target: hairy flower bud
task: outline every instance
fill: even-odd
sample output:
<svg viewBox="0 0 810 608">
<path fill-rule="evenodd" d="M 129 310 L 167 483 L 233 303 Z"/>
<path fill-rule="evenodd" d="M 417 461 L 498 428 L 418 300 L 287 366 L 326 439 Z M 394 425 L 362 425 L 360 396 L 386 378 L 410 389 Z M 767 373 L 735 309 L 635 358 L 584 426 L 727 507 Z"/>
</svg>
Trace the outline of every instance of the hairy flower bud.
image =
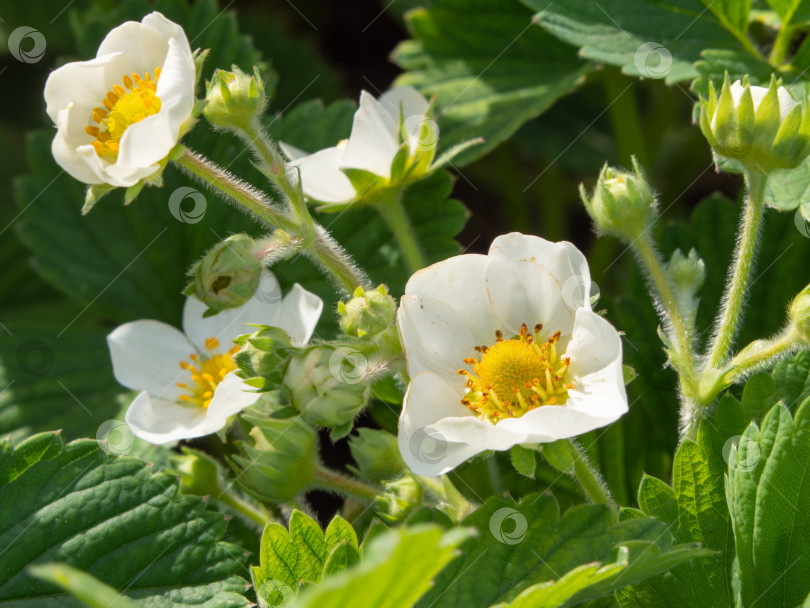
<svg viewBox="0 0 810 608">
<path fill-rule="evenodd" d="M 242 348 L 232 357 L 239 369 L 239 375 L 250 385 L 257 388 L 268 388 L 281 383 L 287 362 L 292 354 L 298 350 L 292 345 L 289 335 L 283 329 L 267 326 L 262 326 L 249 335 L 241 337 L 235 341 Z"/>
<path fill-rule="evenodd" d="M 401 457 L 398 444 L 397 437 L 386 431 L 367 428 L 358 428 L 358 435 L 350 437 L 349 447 L 357 466 L 350 468 L 355 474 L 371 481 L 379 482 L 395 478 L 405 470 L 405 464 Z"/>
<path fill-rule="evenodd" d="M 338 303 L 338 310 L 340 317 L 340 327 L 347 335 L 370 340 L 393 324 L 396 314 L 396 301 L 389 295 L 388 288 L 384 285 L 380 285 L 375 290 L 364 291 L 362 287 L 358 287 L 349 301 Z"/>
<path fill-rule="evenodd" d="M 224 477 L 217 462 L 205 453 L 183 446 L 181 454 L 170 454 L 170 471 L 180 477 L 180 488 L 183 493 L 201 496 L 218 496 L 225 486 Z"/>
<path fill-rule="evenodd" d="M 596 227 L 600 232 L 628 240 L 633 240 L 657 218 L 654 195 L 634 157 L 633 159 L 633 172 L 621 171 L 606 164 L 603 168 L 591 197 L 588 197 L 584 187 L 580 186 L 580 195 Z"/>
<path fill-rule="evenodd" d="M 282 419 L 259 415 L 243 414 L 243 419 L 255 427 L 249 432 L 252 441 L 236 441 L 241 452 L 231 457 L 239 482 L 247 492 L 263 501 L 282 502 L 293 498 L 312 481 L 317 464 L 317 432 L 299 416 Z"/>
<path fill-rule="evenodd" d="M 337 427 L 351 422 L 367 403 L 370 391 L 362 377 L 365 360 L 362 354 L 349 348 L 338 348 L 327 345 L 319 345 L 311 348 L 293 357 L 288 365 L 283 382 L 289 392 L 292 405 L 310 422 L 324 426 Z"/>
<path fill-rule="evenodd" d="M 694 293 L 700 289 L 705 279 L 705 264 L 695 249 L 691 249 L 686 256 L 679 248 L 673 254 L 669 263 L 669 268 L 677 286 L 681 291 Z"/>
<path fill-rule="evenodd" d="M 262 113 L 266 103 L 265 86 L 256 66 L 252 75 L 247 74 L 234 65 L 231 72 L 219 69 L 215 71 L 211 81 L 207 83 L 206 105 L 203 112 L 207 120 L 215 127 L 226 128 L 230 127 L 243 128 L 249 125 L 253 119 Z"/>
<path fill-rule="evenodd" d="M 398 523 L 403 521 L 422 503 L 423 489 L 419 482 L 409 473 L 398 480 L 385 484 L 385 491 L 375 499 L 375 511 L 378 516 L 389 523 Z"/>
<path fill-rule="evenodd" d="M 789 169 L 797 167 L 810 153 L 810 115 L 808 111 L 806 98 L 796 101 L 788 90 L 773 76 L 768 87 L 751 86 L 747 79 L 730 84 L 727 74 L 719 94 L 710 82 L 709 99 L 700 99 L 700 128 L 717 155 L 737 162 L 747 169 L 768 172 L 778 169 Z"/>
<path fill-rule="evenodd" d="M 186 288 L 185 293 L 198 299 L 209 306 L 204 316 L 210 316 L 229 308 L 236 308 L 246 303 L 254 294 L 259 285 L 263 269 L 262 265 L 253 255 L 253 240 L 245 234 L 237 234 L 229 237 L 212 247 L 199 262 L 190 269 L 189 274 L 192 278 L 192 283 Z"/>
<path fill-rule="evenodd" d="M 806 344 L 810 344 L 810 285 L 808 285 L 796 296 L 790 306 L 789 313 L 789 317 L 791 322 L 798 331 L 802 339 Z"/>
</svg>

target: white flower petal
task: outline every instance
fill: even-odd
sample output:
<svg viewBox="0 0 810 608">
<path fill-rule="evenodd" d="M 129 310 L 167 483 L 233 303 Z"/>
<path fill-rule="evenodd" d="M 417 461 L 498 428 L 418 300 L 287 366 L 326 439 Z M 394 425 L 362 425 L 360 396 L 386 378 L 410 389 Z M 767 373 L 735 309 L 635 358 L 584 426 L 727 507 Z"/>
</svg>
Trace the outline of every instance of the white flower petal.
<svg viewBox="0 0 810 608">
<path fill-rule="evenodd" d="M 474 348 L 478 343 L 464 321 L 449 304 L 437 299 L 420 299 L 416 296 L 408 295 L 402 297 L 398 314 L 398 330 L 406 357 L 409 374 L 412 378 L 425 371 L 430 371 L 440 375 L 451 387 L 464 387 L 465 378 L 457 373 L 464 365 L 463 359 L 476 355 Z"/>
<path fill-rule="evenodd" d="M 489 345 L 495 338 L 494 331 L 500 328 L 488 299 L 488 295 L 484 274 L 487 257 L 479 254 L 468 254 L 453 257 L 416 272 L 408 281 L 404 294 L 415 296 L 421 299 L 430 299 L 441 300 L 450 306 L 454 312 L 452 321 L 461 322 L 469 329 L 478 345 Z"/>
<path fill-rule="evenodd" d="M 296 283 L 287 295 L 283 298 L 281 312 L 277 322 L 279 327 L 285 330 L 295 345 L 302 346 L 308 342 L 320 318 L 323 308 L 323 302 L 319 296 L 308 291 Z"/>
<path fill-rule="evenodd" d="M 190 116 L 195 102 L 194 91 L 196 79 L 196 68 L 192 54 L 185 36 L 181 41 L 173 38 L 169 40 L 168 51 L 162 65 L 161 74 L 157 84 L 156 94 L 161 101 L 161 108 L 160 113 L 167 112 L 169 116 L 169 123 L 175 140 L 183 124 Z"/>
<path fill-rule="evenodd" d="M 56 121 L 58 129 L 52 143 L 51 150 L 55 160 L 69 175 L 82 182 L 89 184 L 96 184 L 104 182 L 103 178 L 89 166 L 78 152 L 74 141 L 69 138 L 68 134 L 71 130 L 68 123 L 72 118 L 71 114 L 72 106 L 59 112 Z M 100 172 L 100 164 L 98 167 Z"/>
<path fill-rule="evenodd" d="M 330 147 L 290 163 L 290 168 L 298 167 L 303 190 L 307 197 L 325 203 L 338 203 L 347 202 L 355 198 L 357 193 L 346 175 L 339 168 L 345 151 L 338 147 Z"/>
<path fill-rule="evenodd" d="M 279 141 L 278 143 L 279 147 L 287 158 L 288 160 L 293 161 L 305 158 L 310 154 L 304 151 L 303 150 L 285 142 Z"/>
<path fill-rule="evenodd" d="M 53 71 L 46 81 L 44 92 L 48 115 L 56 123 L 59 112 L 73 104 L 76 110 L 86 113 L 86 125 L 91 123 L 93 107 L 102 107 L 102 101 L 114 84 L 119 84 L 122 77 L 130 68 L 129 60 L 123 53 L 116 53 L 81 62 L 68 63 Z M 91 137 L 87 136 L 89 142 Z"/>
<path fill-rule="evenodd" d="M 257 292 L 251 299 L 239 308 L 228 309 L 204 319 L 203 314 L 207 309 L 207 305 L 192 297 L 186 299 L 183 314 L 183 326 L 186 336 L 201 350 L 205 350 L 205 339 L 214 337 L 218 339 L 224 349 L 232 347 L 232 341 L 239 336 L 251 332 L 251 328 L 245 324 L 256 324 L 277 326 L 282 312 L 282 296 L 281 289 L 274 275 L 268 271 L 264 271 Z"/>
<path fill-rule="evenodd" d="M 133 166 L 122 166 L 110 163 L 100 158 L 90 143 L 76 148 L 76 153 L 90 170 L 103 182 L 116 187 L 130 187 L 142 179 L 149 176 L 159 169 L 159 165 L 155 164 L 143 167 Z"/>
<path fill-rule="evenodd" d="M 206 410 L 199 407 L 182 405 L 173 401 L 151 397 L 144 391 L 139 394 L 129 407 L 126 413 L 125 420 L 135 436 L 154 444 L 163 444 L 190 438 L 202 436 L 195 431 L 206 421 Z"/>
<path fill-rule="evenodd" d="M 411 470 L 419 475 L 432 476 L 439 475 L 451 470 L 472 456 L 486 449 L 475 445 L 447 441 L 441 434 L 428 428 L 431 424 L 445 417 L 458 415 L 459 411 L 466 409 L 461 405 L 456 392 L 434 374 L 424 373 L 416 376 L 412 379 L 405 397 L 399 423 L 398 439 L 400 451 L 404 461 Z"/>
<path fill-rule="evenodd" d="M 217 385 L 211 401 L 206 411 L 205 419 L 191 430 L 196 434 L 191 436 L 197 437 L 215 433 L 224 427 L 231 416 L 235 415 L 247 407 L 251 406 L 261 397 L 261 393 L 257 393 L 232 371 Z"/>
<path fill-rule="evenodd" d="M 399 147 L 398 138 L 398 124 L 373 96 L 364 91 L 361 94 L 359 107 L 355 114 L 351 135 L 347 143 L 340 163 L 340 167 L 366 170 L 386 179 L 390 177 L 391 165 Z"/>
<path fill-rule="evenodd" d="M 153 320 L 140 320 L 121 325 L 106 337 L 112 361 L 114 376 L 120 384 L 134 390 L 144 390 L 154 397 L 159 397 L 170 400 L 176 400 L 182 391 L 176 384 L 185 380 L 189 373 L 179 366 L 180 361 L 188 361 L 189 355 L 197 351 L 183 333 L 171 325 Z"/>
<path fill-rule="evenodd" d="M 111 174 L 117 169 L 136 169 L 153 165 L 157 167 L 156 163 L 166 157 L 177 142 L 177 133 L 172 133 L 169 112 L 161 109 L 158 113 L 147 117 L 127 128 L 120 140 L 120 147 L 118 156 L 115 164 L 110 166 L 108 170 Z"/>
<path fill-rule="evenodd" d="M 544 326 L 542 337 L 548 336 L 559 330 L 563 336 L 570 335 L 576 310 L 580 307 L 591 308 L 589 299 L 591 283 L 587 262 L 582 253 L 568 242 L 553 243 L 538 237 L 513 233 L 496 238 L 490 249 L 485 274 L 490 300 L 496 315 L 509 333 L 517 334 L 522 323 L 526 323 L 530 329 L 539 322 Z"/>
<path fill-rule="evenodd" d="M 381 95 L 378 100 L 379 104 L 384 108 L 395 121 L 399 125 L 400 115 L 405 119 L 412 116 L 424 116 L 428 109 L 429 103 L 427 99 L 413 87 L 407 86 L 403 86 L 390 89 Z"/>
</svg>

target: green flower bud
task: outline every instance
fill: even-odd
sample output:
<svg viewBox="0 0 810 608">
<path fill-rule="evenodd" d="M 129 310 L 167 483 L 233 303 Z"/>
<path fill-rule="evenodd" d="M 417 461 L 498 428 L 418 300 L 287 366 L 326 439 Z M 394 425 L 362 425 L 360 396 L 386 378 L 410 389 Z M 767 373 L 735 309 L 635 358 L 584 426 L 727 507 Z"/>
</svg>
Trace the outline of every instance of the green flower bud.
<svg viewBox="0 0 810 608">
<path fill-rule="evenodd" d="M 737 162 L 748 170 L 758 170 L 766 173 L 778 169 L 789 169 L 797 167 L 810 153 L 810 114 L 807 110 L 807 97 L 797 102 L 781 82 L 772 77 L 769 87 L 751 86 L 747 79 L 730 84 L 727 73 L 719 95 L 710 82 L 709 99 L 700 98 L 700 128 L 717 155 Z"/>
<path fill-rule="evenodd" d="M 340 327 L 347 335 L 369 340 L 392 325 L 395 319 L 397 306 L 393 298 L 389 295 L 388 288 L 384 285 L 380 285 L 377 289 L 365 292 L 361 286 L 356 289 L 352 298 L 347 302 L 339 302 L 338 307 L 340 318 Z"/>
<path fill-rule="evenodd" d="M 802 339 L 806 344 L 810 344 L 810 285 L 808 285 L 796 296 L 790 306 L 789 313 L 790 320 L 797 330 Z"/>
<path fill-rule="evenodd" d="M 230 458 L 236 472 L 238 481 L 247 492 L 263 501 L 282 502 L 293 498 L 312 481 L 317 464 L 317 432 L 299 416 L 283 419 L 250 414 L 242 414 L 242 419 L 255 426 L 249 433 L 252 440 L 235 442 L 241 451 Z"/>
<path fill-rule="evenodd" d="M 349 447 L 357 466 L 348 468 L 356 475 L 375 482 L 379 482 L 397 477 L 407 468 L 401 457 L 398 444 L 397 437 L 385 431 L 366 428 L 358 428 L 358 435 L 350 438 Z"/>
<path fill-rule="evenodd" d="M 695 294 L 701 287 L 705 279 L 705 265 L 695 249 L 691 249 L 686 257 L 679 248 L 673 254 L 669 263 L 669 268 L 677 286 L 682 292 Z"/>
<path fill-rule="evenodd" d="M 215 127 L 224 128 L 232 127 L 241 128 L 247 127 L 255 118 L 263 113 L 266 102 L 264 83 L 256 67 L 253 70 L 253 75 L 249 75 L 234 65 L 232 71 L 216 70 L 211 81 L 207 83 L 206 105 L 203 112 L 207 120 Z"/>
<path fill-rule="evenodd" d="M 375 499 L 375 511 L 380 518 L 389 523 L 398 523 L 404 521 L 422 502 L 423 490 L 421 485 L 410 473 L 395 481 L 385 484 L 385 491 Z"/>
<path fill-rule="evenodd" d="M 592 196 L 588 197 L 584 187 L 580 185 L 580 194 L 586 208 L 596 227 L 600 232 L 628 240 L 633 240 L 653 222 L 657 216 L 654 194 L 645 179 L 635 158 L 633 158 L 633 172 L 622 171 L 605 165 L 602 170 Z"/>
<path fill-rule="evenodd" d="M 217 462 L 205 453 L 183 446 L 181 454 L 171 454 L 169 458 L 170 466 L 170 472 L 180 477 L 180 488 L 182 493 L 201 496 L 218 496 L 225 486 L 224 477 Z"/>
<path fill-rule="evenodd" d="M 229 237 L 212 247 L 199 262 L 190 269 L 189 274 L 193 280 L 184 293 L 197 298 L 209 307 L 204 316 L 210 316 L 229 308 L 236 308 L 247 302 L 254 294 L 259 285 L 263 269 L 262 264 L 253 256 L 253 240 L 245 234 L 237 234 Z"/>
<path fill-rule="evenodd" d="M 242 347 L 233 357 L 234 361 L 239 368 L 239 375 L 255 388 L 269 388 L 281 383 L 289 356 L 298 351 L 292 344 L 289 336 L 283 329 L 267 326 L 260 326 L 255 332 L 247 336 L 243 336 L 234 341 Z"/>
<path fill-rule="evenodd" d="M 310 422 L 324 426 L 335 427 L 342 426 L 352 421 L 366 405 L 370 391 L 363 379 L 366 363 L 365 356 L 353 349 L 322 345 L 310 348 L 292 358 L 289 363 L 283 382 L 289 392 L 292 405 Z"/>
</svg>

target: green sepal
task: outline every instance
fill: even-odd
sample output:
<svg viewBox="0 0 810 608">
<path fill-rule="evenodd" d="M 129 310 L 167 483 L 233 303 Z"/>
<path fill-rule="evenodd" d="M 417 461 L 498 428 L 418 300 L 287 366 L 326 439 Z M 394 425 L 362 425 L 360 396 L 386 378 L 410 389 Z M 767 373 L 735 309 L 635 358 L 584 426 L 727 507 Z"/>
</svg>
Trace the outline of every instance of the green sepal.
<svg viewBox="0 0 810 608">
<path fill-rule="evenodd" d="M 86 215 L 96 205 L 98 201 L 111 191 L 115 189 L 115 187 L 108 184 L 101 183 L 103 184 L 95 184 L 88 186 L 85 197 L 85 201 L 81 211 L 81 215 Z"/>
<path fill-rule="evenodd" d="M 512 464 L 519 474 L 534 480 L 536 463 L 535 451 L 524 447 L 520 445 L 516 445 L 511 448 L 510 455 Z"/>
</svg>

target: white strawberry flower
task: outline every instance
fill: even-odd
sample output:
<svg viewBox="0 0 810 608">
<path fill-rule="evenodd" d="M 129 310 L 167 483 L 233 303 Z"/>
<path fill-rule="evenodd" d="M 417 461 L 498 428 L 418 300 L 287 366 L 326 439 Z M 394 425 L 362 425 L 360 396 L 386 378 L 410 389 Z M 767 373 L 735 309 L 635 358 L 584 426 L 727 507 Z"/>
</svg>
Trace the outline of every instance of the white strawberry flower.
<svg viewBox="0 0 810 608">
<path fill-rule="evenodd" d="M 354 170 L 367 172 L 385 182 L 402 175 L 391 175 L 394 161 L 401 149 L 406 147 L 407 160 L 403 168 L 393 168 L 399 173 L 412 175 L 424 173 L 434 156 L 437 142 L 437 129 L 429 114 L 430 103 L 413 87 L 405 86 L 389 90 L 376 99 L 366 91 L 362 91 L 358 108 L 355 113 L 350 137 L 334 146 L 310 154 L 288 144 L 280 144 L 292 167 L 296 167 L 300 172 L 303 191 L 308 198 L 327 204 L 347 203 L 364 194 L 358 191 L 346 172 Z"/>
<path fill-rule="evenodd" d="M 125 419 L 133 434 L 153 444 L 160 444 L 207 435 L 222 429 L 229 418 L 255 402 L 261 396 L 235 374 L 236 366 L 231 356 L 239 349 L 231 343 L 238 336 L 250 332 L 247 323 L 275 326 L 285 330 L 296 345 L 306 345 L 324 308 L 321 299 L 296 284 L 284 298 L 274 276 L 266 271 L 254 297 L 241 307 L 224 311 L 212 317 L 202 317 L 208 306 L 193 298 L 187 298 L 183 313 L 183 331 L 161 321 L 141 320 L 127 323 L 116 328 L 107 338 L 115 377 L 122 386 L 141 392 L 128 408 Z"/>
<path fill-rule="evenodd" d="M 196 70 L 191 49 L 183 28 L 154 11 L 139 22 L 126 22 L 109 32 L 102 42 L 94 59 L 66 64 L 50 74 L 44 92 L 48 114 L 58 129 L 51 146 L 54 158 L 63 169 L 76 179 L 88 184 L 106 184 L 117 187 L 129 187 L 159 170 L 159 162 L 166 158 L 188 126 L 195 101 L 194 93 Z"/>
<path fill-rule="evenodd" d="M 415 473 L 428 476 L 443 474 L 484 450 L 506 450 L 517 444 L 550 442 L 578 435 L 613 422 L 629 410 L 623 379 L 621 338 L 611 324 L 591 310 L 589 297 L 591 282 L 587 262 L 581 252 L 568 242 L 553 243 L 537 237 L 514 233 L 496 238 L 486 256 L 475 254 L 456 256 L 415 273 L 408 282 L 398 314 L 398 327 L 411 378 L 399 423 L 399 447 L 405 461 Z"/>
</svg>

